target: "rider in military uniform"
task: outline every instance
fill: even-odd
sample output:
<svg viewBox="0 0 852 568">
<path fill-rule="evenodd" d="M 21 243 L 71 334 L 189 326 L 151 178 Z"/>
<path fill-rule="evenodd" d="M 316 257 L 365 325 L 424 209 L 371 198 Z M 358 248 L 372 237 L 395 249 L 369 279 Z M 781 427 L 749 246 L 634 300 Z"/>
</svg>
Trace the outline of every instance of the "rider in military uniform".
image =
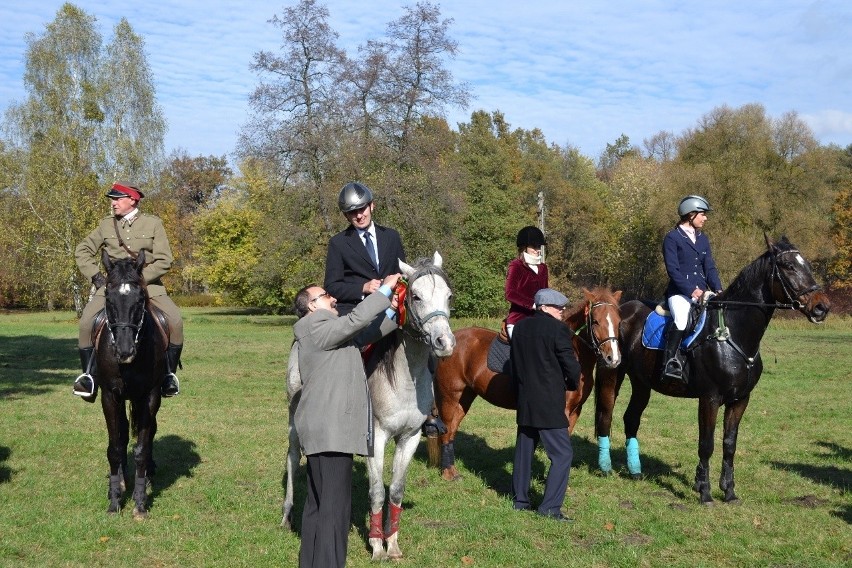
<svg viewBox="0 0 852 568">
<path fill-rule="evenodd" d="M 179 394 L 179 382 L 175 372 L 178 367 L 183 344 L 183 322 L 178 308 L 168 296 L 160 278 L 170 270 L 173 257 L 161 218 L 138 211 L 138 201 L 145 196 L 137 187 L 125 182 L 116 182 L 106 194 L 111 200 L 113 215 L 103 218 L 97 227 L 75 248 L 75 259 L 80 272 L 96 286 L 96 292 L 84 309 L 79 324 L 79 349 L 83 372 L 74 382 L 73 394 L 83 397 L 87 402 L 95 402 L 97 389 L 91 374 L 94 369 L 92 328 L 95 317 L 105 306 L 105 277 L 100 270 L 100 250 L 103 246 L 112 259 L 127 259 L 144 249 L 146 261 L 142 274 L 146 282 L 150 301 L 167 316 L 169 331 L 169 344 L 167 350 L 167 373 L 162 386 L 162 396 L 167 397 Z"/>
</svg>

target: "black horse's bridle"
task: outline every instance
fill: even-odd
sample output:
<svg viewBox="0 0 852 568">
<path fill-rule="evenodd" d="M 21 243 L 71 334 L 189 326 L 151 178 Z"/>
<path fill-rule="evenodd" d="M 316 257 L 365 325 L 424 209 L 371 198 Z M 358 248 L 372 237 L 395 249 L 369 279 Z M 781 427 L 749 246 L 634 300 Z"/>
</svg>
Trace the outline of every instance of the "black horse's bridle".
<svg viewBox="0 0 852 568">
<path fill-rule="evenodd" d="M 591 350 L 592 350 L 597 358 L 603 357 L 602 350 L 602 345 L 608 342 L 613 342 L 614 351 L 618 344 L 618 336 L 611 336 L 607 337 L 602 340 L 598 340 L 592 329 L 595 324 L 592 315 L 594 309 L 601 306 L 612 306 L 618 309 L 618 306 L 609 302 L 602 301 L 592 303 L 590 300 L 586 323 L 572 333 L 577 337 Z M 580 334 L 584 329 L 588 330 L 589 339 L 587 339 Z"/>
<path fill-rule="evenodd" d="M 140 333 L 144 322 L 146 309 L 143 309 L 139 322 L 137 324 L 121 322 L 113 323 L 109 321 L 109 317 L 108 314 L 106 323 L 110 332 L 110 343 L 115 345 L 115 332 L 120 329 L 127 328 L 133 329 L 135 333 L 134 338 L 134 344 L 138 345 Z"/>
<path fill-rule="evenodd" d="M 771 303 L 738 301 L 728 300 L 709 299 L 706 303 L 720 306 L 731 305 L 742 305 L 764 307 L 768 307 L 778 309 L 800 309 L 804 306 L 797 298 L 821 289 L 821 286 L 815 283 L 808 287 L 798 291 L 795 290 L 789 278 L 785 277 L 778 266 L 777 257 L 786 254 L 800 254 L 800 251 L 796 249 L 792 249 L 770 254 L 772 262 L 772 280 L 778 279 L 787 301 L 786 303 L 778 302 Z"/>
</svg>

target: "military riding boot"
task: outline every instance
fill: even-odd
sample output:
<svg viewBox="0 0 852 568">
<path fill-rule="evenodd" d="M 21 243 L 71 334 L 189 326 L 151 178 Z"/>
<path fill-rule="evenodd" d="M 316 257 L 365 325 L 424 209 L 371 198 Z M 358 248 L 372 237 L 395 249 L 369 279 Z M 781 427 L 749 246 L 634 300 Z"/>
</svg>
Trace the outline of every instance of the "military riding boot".
<svg viewBox="0 0 852 568">
<path fill-rule="evenodd" d="M 161 388 L 161 393 L 163 397 L 172 397 L 180 393 L 179 385 L 179 381 L 175 373 L 180 366 L 180 357 L 183 345 L 179 345 L 169 344 L 166 353 L 166 358 L 167 372 Z"/>
<path fill-rule="evenodd" d="M 683 339 L 685 331 L 677 328 L 673 322 L 668 327 L 666 334 L 666 341 L 664 355 L 665 367 L 664 365 L 663 378 L 664 382 L 668 382 L 672 380 L 678 380 L 685 383 L 683 372 L 683 364 L 678 354 L 680 345 Z"/>
<path fill-rule="evenodd" d="M 95 369 L 95 362 L 93 359 L 94 347 L 80 348 L 79 353 L 83 373 L 76 378 L 73 387 L 73 394 L 81 397 L 87 402 L 94 402 L 97 395 L 97 386 L 92 375 Z"/>
</svg>

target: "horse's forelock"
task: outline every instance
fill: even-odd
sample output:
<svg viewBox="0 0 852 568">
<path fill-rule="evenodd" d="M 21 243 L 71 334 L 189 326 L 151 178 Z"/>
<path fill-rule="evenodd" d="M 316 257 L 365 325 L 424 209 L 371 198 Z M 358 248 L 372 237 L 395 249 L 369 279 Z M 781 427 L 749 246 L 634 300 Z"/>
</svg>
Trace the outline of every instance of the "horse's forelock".
<svg viewBox="0 0 852 568">
<path fill-rule="evenodd" d="M 437 266 L 428 258 L 419 258 L 412 265 L 414 271 L 408 279 L 410 283 L 426 275 L 433 275 L 442 278 L 447 284 L 451 288 L 448 276 L 442 268 Z"/>
</svg>

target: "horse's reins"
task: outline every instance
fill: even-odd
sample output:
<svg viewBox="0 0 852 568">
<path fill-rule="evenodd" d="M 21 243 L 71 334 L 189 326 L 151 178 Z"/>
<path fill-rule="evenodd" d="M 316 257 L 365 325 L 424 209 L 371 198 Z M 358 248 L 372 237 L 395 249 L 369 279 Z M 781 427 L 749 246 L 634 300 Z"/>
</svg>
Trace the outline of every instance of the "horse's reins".
<svg viewBox="0 0 852 568">
<path fill-rule="evenodd" d="M 776 302 L 772 303 L 725 300 L 710 299 L 705 303 L 721 306 L 731 305 L 736 306 L 745 306 L 768 307 L 776 309 L 799 309 L 803 307 L 803 303 L 794 298 L 803 296 L 822 288 L 816 283 L 801 291 L 795 292 L 790 292 L 793 288 L 788 279 L 783 277 L 777 263 L 777 256 L 785 254 L 801 254 L 796 248 L 771 255 L 772 263 L 772 275 L 773 279 L 777 278 L 788 301 L 787 303 Z"/>
<path fill-rule="evenodd" d="M 793 287 L 787 278 L 783 277 L 777 262 L 777 257 L 784 254 L 801 254 L 796 248 L 770 255 L 772 260 L 772 280 L 777 278 L 789 303 L 775 302 L 771 303 L 708 299 L 705 305 L 714 304 L 722 308 L 719 312 L 719 322 L 716 330 L 706 338 L 726 342 L 739 354 L 744 358 L 749 375 L 748 379 L 750 383 L 751 375 L 751 370 L 759 354 L 759 347 L 753 356 L 749 356 L 732 338 L 729 330 L 724 321 L 724 307 L 728 305 L 745 306 L 768 307 L 775 309 L 800 309 L 804 305 L 795 299 L 818 290 L 822 288 L 816 283 L 804 290 L 797 292 L 791 292 Z"/>
<path fill-rule="evenodd" d="M 618 336 L 611 336 L 599 341 L 592 331 L 593 324 L 592 317 L 592 312 L 596 307 L 605 306 L 613 306 L 617 308 L 614 304 L 607 302 L 591 302 L 590 300 L 587 315 L 586 322 L 572 333 L 585 344 L 599 359 L 602 355 L 601 347 L 604 343 L 613 342 L 617 346 L 618 340 Z M 588 340 L 580 334 L 584 329 L 588 330 L 589 339 Z"/>
</svg>

